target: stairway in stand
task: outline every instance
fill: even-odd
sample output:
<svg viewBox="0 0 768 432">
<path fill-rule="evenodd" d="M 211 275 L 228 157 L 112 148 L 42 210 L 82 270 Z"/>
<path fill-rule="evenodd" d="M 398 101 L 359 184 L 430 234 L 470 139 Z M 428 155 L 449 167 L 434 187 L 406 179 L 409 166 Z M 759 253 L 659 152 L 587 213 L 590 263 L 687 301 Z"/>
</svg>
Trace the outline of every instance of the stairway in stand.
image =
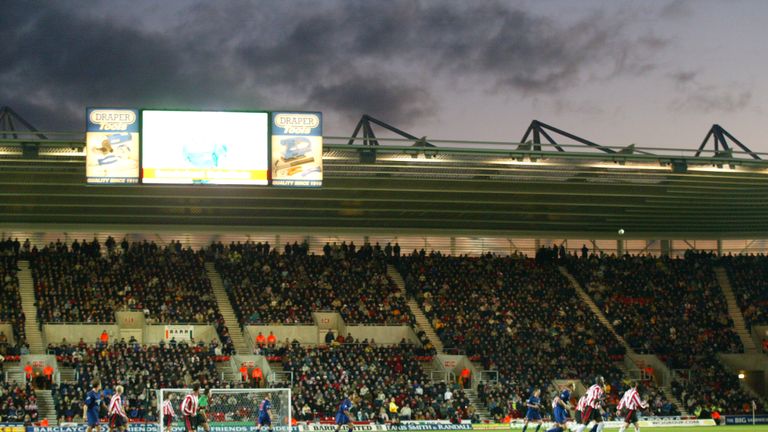
<svg viewBox="0 0 768 432">
<path fill-rule="evenodd" d="M 206 263 L 205 266 L 208 277 L 211 282 L 212 288 L 220 311 L 228 328 L 236 352 L 242 354 L 250 354 L 250 353 L 238 321 L 224 287 L 223 281 L 213 263 Z"/>
<path fill-rule="evenodd" d="M 216 362 L 215 366 L 217 371 L 217 372 L 225 383 L 239 383 L 242 379 L 239 373 L 236 373 L 233 369 L 232 365 L 228 362 Z"/>
<path fill-rule="evenodd" d="M 757 347 L 749 331 L 746 326 L 742 312 L 739 306 L 731 284 L 725 269 L 721 267 L 715 267 L 714 269 L 717 281 L 722 290 L 726 300 L 728 313 L 734 324 L 734 329 L 743 344 L 745 354 L 754 354 L 758 353 Z"/>
<path fill-rule="evenodd" d="M 29 262 L 25 260 L 18 261 L 19 270 L 18 274 L 19 282 L 19 287 L 23 311 L 25 315 L 25 331 L 27 342 L 29 346 L 31 354 L 44 354 L 45 345 L 38 321 L 37 314 L 37 309 L 35 300 L 34 283 L 31 271 L 29 267 Z"/>
<path fill-rule="evenodd" d="M 37 389 L 35 392 L 38 404 L 38 414 L 40 419 L 48 419 L 49 425 L 54 426 L 58 425 L 57 414 L 56 415 L 55 405 L 51 390 L 45 389 Z"/>
<path fill-rule="evenodd" d="M 572 274 L 564 267 L 558 267 L 561 274 L 567 278 L 579 297 L 589 308 L 601 324 L 607 328 L 617 339 L 623 345 L 626 350 L 626 354 L 634 363 L 638 363 L 635 360 L 637 354 L 621 335 L 618 334 L 613 326 L 602 311 L 582 287 Z M 661 386 L 666 397 L 680 410 L 683 415 L 687 415 L 685 408 L 681 402 L 675 397 L 669 386 Z M 624 367 L 620 368 L 628 373 Z"/>
<path fill-rule="evenodd" d="M 479 398 L 475 389 L 470 388 L 468 389 L 463 389 L 466 395 L 470 402 L 476 409 L 481 421 L 492 420 L 492 417 L 487 407 Z"/>
<path fill-rule="evenodd" d="M 399 289 L 403 296 L 407 298 L 407 303 L 416 320 L 417 325 L 425 332 L 427 337 L 439 354 L 442 353 L 444 348 L 443 343 L 433 329 L 431 324 L 418 304 L 416 300 L 407 296 L 404 280 L 398 271 L 392 265 L 388 264 L 387 267 L 387 275 L 389 276 Z"/>
</svg>

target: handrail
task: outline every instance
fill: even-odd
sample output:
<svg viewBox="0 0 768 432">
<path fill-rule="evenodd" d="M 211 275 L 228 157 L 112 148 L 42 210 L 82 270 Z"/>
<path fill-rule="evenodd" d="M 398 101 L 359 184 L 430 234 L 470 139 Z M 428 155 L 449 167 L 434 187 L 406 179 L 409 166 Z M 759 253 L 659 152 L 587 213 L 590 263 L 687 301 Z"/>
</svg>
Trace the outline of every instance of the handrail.
<svg viewBox="0 0 768 432">
<path fill-rule="evenodd" d="M 767 152 L 749 152 L 732 149 L 728 154 L 711 149 L 651 147 L 634 147 L 634 153 L 618 153 L 627 146 L 601 145 L 601 147 L 618 151 L 614 153 L 582 152 L 584 151 L 560 152 L 557 148 L 571 148 L 580 150 L 585 148 L 580 144 L 566 144 L 536 143 L 540 147 L 553 149 L 537 150 L 520 149 L 521 143 L 510 141 L 483 141 L 443 140 L 430 139 L 430 143 L 445 144 L 445 146 L 429 147 L 413 147 L 414 140 L 399 138 L 377 138 L 377 142 L 390 142 L 396 145 L 374 146 L 359 144 L 346 144 L 351 137 L 325 136 L 324 150 L 354 151 L 365 150 L 370 151 L 373 147 L 378 152 L 396 152 L 414 154 L 426 152 L 430 154 L 486 154 L 528 156 L 559 159 L 570 158 L 589 158 L 607 160 L 637 161 L 682 160 L 689 162 L 725 162 L 732 161 L 740 164 L 765 166 L 768 162 L 763 160 L 734 158 L 737 156 L 748 156 L 757 155 L 768 157 Z M 84 133 L 52 132 L 34 132 L 34 134 L 59 135 L 77 135 L 76 140 L 29 138 L 0 138 L 0 145 L 22 145 L 35 144 L 47 147 L 81 147 L 85 145 L 84 139 L 79 138 Z M 0 131 L 0 135 L 24 135 L 26 131 Z M 478 146 L 507 147 L 509 148 L 484 148 Z M 655 154 L 645 154 L 650 151 L 658 152 Z"/>
</svg>

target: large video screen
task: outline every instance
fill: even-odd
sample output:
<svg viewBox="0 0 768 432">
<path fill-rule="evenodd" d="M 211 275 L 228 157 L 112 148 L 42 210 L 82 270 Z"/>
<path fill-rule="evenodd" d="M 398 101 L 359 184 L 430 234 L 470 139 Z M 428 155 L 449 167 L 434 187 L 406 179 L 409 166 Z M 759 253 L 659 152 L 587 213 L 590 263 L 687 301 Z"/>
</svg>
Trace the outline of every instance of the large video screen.
<svg viewBox="0 0 768 432">
<path fill-rule="evenodd" d="M 134 109 L 98 108 L 86 108 L 86 178 L 88 183 L 99 184 L 134 184 L 139 182 L 139 157 L 140 151 L 138 110 Z"/>
<path fill-rule="evenodd" d="M 268 135 L 269 113 L 246 112 L 183 111 L 143 110 L 142 115 L 142 182 L 160 184 L 219 184 L 242 185 L 267 185 L 269 180 Z"/>
</svg>

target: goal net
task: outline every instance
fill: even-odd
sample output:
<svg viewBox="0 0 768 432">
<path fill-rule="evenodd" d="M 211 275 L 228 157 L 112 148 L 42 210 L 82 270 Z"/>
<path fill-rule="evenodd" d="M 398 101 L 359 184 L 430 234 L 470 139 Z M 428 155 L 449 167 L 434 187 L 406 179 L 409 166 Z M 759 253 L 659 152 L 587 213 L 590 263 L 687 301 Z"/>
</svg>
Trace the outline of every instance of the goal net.
<svg viewBox="0 0 768 432">
<path fill-rule="evenodd" d="M 215 388 L 210 390 L 207 409 L 200 410 L 205 416 L 212 432 L 243 432 L 258 431 L 257 422 L 259 418 L 259 409 L 263 400 L 268 396 L 271 403 L 271 418 L 272 428 L 276 431 L 289 432 L 291 424 L 291 392 L 290 388 L 226 389 Z M 172 432 L 185 432 L 185 423 L 181 410 L 181 402 L 187 394 L 191 393 L 192 389 L 159 389 L 157 393 L 157 406 L 160 431 L 165 432 L 169 424 Z M 168 416 L 163 412 L 164 401 L 169 401 L 175 415 Z M 196 429 L 203 432 L 202 417 L 198 416 Z M 202 387 L 199 396 L 203 395 Z"/>
</svg>

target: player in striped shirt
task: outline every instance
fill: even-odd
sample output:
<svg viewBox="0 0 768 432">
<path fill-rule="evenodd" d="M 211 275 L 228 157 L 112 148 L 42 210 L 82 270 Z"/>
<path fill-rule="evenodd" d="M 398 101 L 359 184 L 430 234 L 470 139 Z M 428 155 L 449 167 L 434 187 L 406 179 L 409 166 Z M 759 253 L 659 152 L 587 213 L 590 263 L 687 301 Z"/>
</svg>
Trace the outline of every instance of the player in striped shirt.
<svg viewBox="0 0 768 432">
<path fill-rule="evenodd" d="M 620 427 L 619 432 L 624 432 L 629 425 L 633 424 L 635 432 L 639 432 L 639 427 L 638 422 L 637 411 L 648 407 L 647 401 L 642 401 L 638 392 L 638 384 L 635 380 L 632 384 L 631 388 L 626 391 L 622 397 L 617 407 L 617 411 L 622 413 L 624 420 L 624 424 Z"/>
<path fill-rule="evenodd" d="M 175 396 L 172 392 L 168 394 L 168 399 L 164 400 L 162 406 L 162 410 L 163 420 L 162 422 L 166 432 L 171 432 L 171 429 L 175 414 L 172 403 Z"/>
<path fill-rule="evenodd" d="M 581 425 L 575 430 L 578 432 L 583 432 L 587 425 L 592 421 L 596 422 L 595 428 L 596 432 L 602 432 L 605 426 L 602 416 L 602 401 L 604 397 L 604 391 L 603 387 L 605 383 L 603 376 L 597 376 L 595 380 L 595 384 L 588 389 L 586 395 L 586 403 L 581 415 Z"/>
<path fill-rule="evenodd" d="M 581 396 L 577 402 L 575 412 L 575 418 L 576 422 L 580 424 L 581 420 L 582 414 L 586 406 L 586 394 L 585 394 Z"/>
<path fill-rule="evenodd" d="M 111 398 L 108 406 L 109 428 L 110 431 L 121 430 L 126 430 L 128 422 L 128 417 L 123 406 L 123 401 L 122 397 L 124 390 L 123 386 L 119 385 L 115 387 L 115 393 Z"/>
<path fill-rule="evenodd" d="M 192 392 L 185 396 L 181 404 L 181 411 L 184 421 L 185 432 L 196 432 L 197 426 L 197 419 L 196 419 L 198 408 L 198 399 L 200 386 L 197 382 L 192 387 Z"/>
</svg>

